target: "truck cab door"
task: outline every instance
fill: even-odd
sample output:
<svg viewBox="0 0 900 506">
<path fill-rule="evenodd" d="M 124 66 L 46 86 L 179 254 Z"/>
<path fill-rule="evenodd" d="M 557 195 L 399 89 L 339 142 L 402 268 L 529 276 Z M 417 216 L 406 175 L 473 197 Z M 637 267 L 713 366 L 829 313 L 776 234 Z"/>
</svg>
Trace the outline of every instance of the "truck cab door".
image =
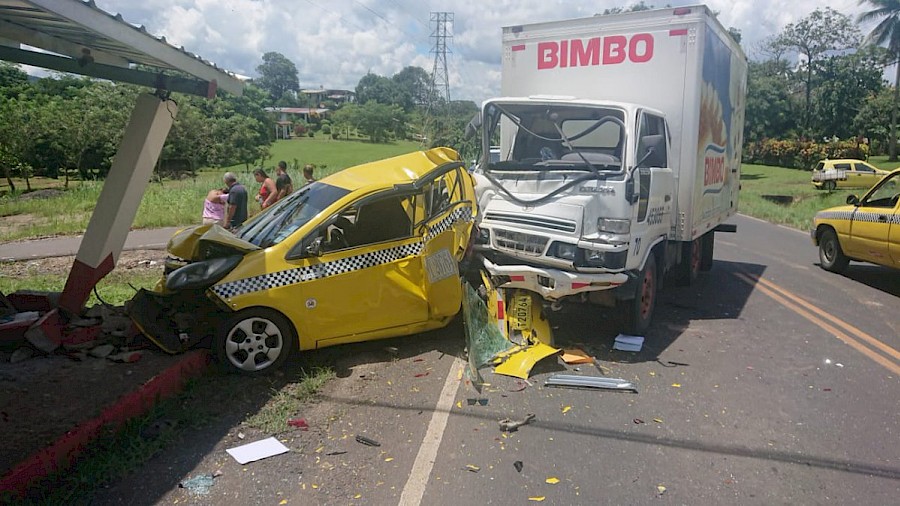
<svg viewBox="0 0 900 506">
<path fill-rule="evenodd" d="M 633 211 L 633 223 L 631 229 L 632 240 L 631 255 L 643 259 L 646 255 L 646 250 L 652 246 L 653 239 L 666 233 L 668 229 L 672 203 L 672 173 L 669 168 L 668 153 L 668 142 L 665 120 L 661 117 L 643 112 L 640 115 L 640 121 L 635 151 L 635 159 L 640 165 L 632 174 L 637 201 Z M 654 153 L 647 156 L 650 140 L 654 141 Z"/>
<path fill-rule="evenodd" d="M 883 265 L 896 265 L 900 257 L 897 245 L 900 235 L 897 211 L 900 198 L 900 175 L 893 174 L 874 187 L 860 202 L 851 216 L 850 233 L 847 252 L 850 257 Z"/>
</svg>

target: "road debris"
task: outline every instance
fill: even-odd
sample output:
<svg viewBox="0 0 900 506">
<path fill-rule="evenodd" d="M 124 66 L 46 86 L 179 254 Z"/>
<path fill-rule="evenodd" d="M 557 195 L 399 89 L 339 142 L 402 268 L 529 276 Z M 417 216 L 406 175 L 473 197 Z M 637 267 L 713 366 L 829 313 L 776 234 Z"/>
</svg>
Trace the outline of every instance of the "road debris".
<svg viewBox="0 0 900 506">
<path fill-rule="evenodd" d="M 557 484 L 560 482 L 559 478 L 555 477 L 549 477 L 544 481 L 548 484 Z"/>
<path fill-rule="evenodd" d="M 201 475 L 198 475 L 179 483 L 179 488 L 183 488 L 189 491 L 195 495 L 205 495 L 209 494 L 211 488 L 214 484 L 216 475 L 205 474 Z"/>
<path fill-rule="evenodd" d="M 569 365 L 580 364 L 587 364 L 591 363 L 595 360 L 581 349 L 575 348 L 568 348 L 563 350 L 561 357 L 564 362 Z"/>
<path fill-rule="evenodd" d="M 645 338 L 641 336 L 635 336 L 623 334 L 619 334 L 615 339 L 613 349 L 631 352 L 640 352 Z"/>
<path fill-rule="evenodd" d="M 239 464 L 244 464 L 252 462 L 288 452 L 290 450 L 274 437 L 269 438 L 226 450 Z"/>
<path fill-rule="evenodd" d="M 507 388 L 507 392 L 518 392 L 523 390 L 528 386 L 527 380 L 517 379 L 513 385 Z"/>
<path fill-rule="evenodd" d="M 379 442 L 364 436 L 360 435 L 356 435 L 355 440 L 360 443 L 369 446 L 376 447 L 380 447 L 381 445 Z"/>
<path fill-rule="evenodd" d="M 477 473 L 480 471 L 480 467 L 472 464 L 467 464 L 465 468 L 465 470 L 466 470 L 473 473 Z"/>
<path fill-rule="evenodd" d="M 299 428 L 302 430 L 306 431 L 310 428 L 305 418 L 294 418 L 287 420 L 287 424 L 292 427 Z"/>
<path fill-rule="evenodd" d="M 633 421 L 634 424 L 643 424 L 645 423 L 644 420 L 643 420 L 639 418 L 634 418 Z"/>
<path fill-rule="evenodd" d="M 523 462 L 521 461 L 515 461 L 513 464 L 513 465 L 517 472 L 521 472 L 524 466 Z"/>
<path fill-rule="evenodd" d="M 542 502 L 547 498 L 544 496 L 531 496 L 533 497 L 529 497 L 528 500 L 534 502 Z"/>
<path fill-rule="evenodd" d="M 562 413 L 565 414 L 571 410 L 573 408 L 570 406 L 564 406 L 561 410 Z"/>
<path fill-rule="evenodd" d="M 519 427 L 529 424 L 536 416 L 533 414 L 527 414 L 524 419 L 520 420 L 511 420 L 507 418 L 499 421 L 499 426 L 501 431 L 508 432 L 513 432 L 517 431 Z"/>
<path fill-rule="evenodd" d="M 620 378 L 615 378 L 588 376 L 570 375 L 557 374 L 548 378 L 544 386 L 583 388 L 592 388 L 631 391 L 638 394 L 637 389 L 632 383 Z"/>
<path fill-rule="evenodd" d="M 661 496 L 667 491 L 667 488 L 666 487 L 662 485 L 659 485 L 655 488 L 657 488 L 658 495 Z"/>
<path fill-rule="evenodd" d="M 489 401 L 488 398 L 468 398 L 467 400 L 467 404 L 471 406 L 478 404 L 478 405 L 485 406 L 487 405 Z"/>
</svg>

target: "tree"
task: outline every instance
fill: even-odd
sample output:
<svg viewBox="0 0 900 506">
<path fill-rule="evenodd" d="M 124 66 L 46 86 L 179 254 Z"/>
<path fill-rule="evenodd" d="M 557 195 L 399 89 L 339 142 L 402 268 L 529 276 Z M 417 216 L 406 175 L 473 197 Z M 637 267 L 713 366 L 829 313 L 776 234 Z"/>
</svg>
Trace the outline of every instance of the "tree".
<svg viewBox="0 0 900 506">
<path fill-rule="evenodd" d="M 0 60 L 0 96 L 5 96 L 12 97 L 16 96 L 24 89 L 28 86 L 28 75 L 16 66 Z"/>
<path fill-rule="evenodd" d="M 745 119 L 745 131 L 744 138 L 748 141 L 757 141 L 767 138 L 782 138 L 789 135 L 797 126 L 796 120 L 795 107 L 789 92 L 790 74 L 786 68 L 786 62 L 782 61 L 769 60 L 764 62 L 748 61 L 748 80 Z"/>
<path fill-rule="evenodd" d="M 821 81 L 813 96 L 813 118 L 811 126 L 814 137 L 835 136 L 843 139 L 858 136 L 862 132 L 854 129 L 851 120 L 856 117 L 868 98 L 877 94 L 884 86 L 882 76 L 886 55 L 883 48 L 870 46 L 851 54 L 830 57 L 822 61 L 818 75 Z"/>
<path fill-rule="evenodd" d="M 410 112 L 416 106 L 426 106 L 429 102 L 430 85 L 431 79 L 429 73 L 420 67 L 408 66 L 393 76 L 392 80 L 400 90 L 403 103 L 399 104 L 403 107 L 405 111 Z"/>
<path fill-rule="evenodd" d="M 795 23 L 788 24 L 776 39 L 776 44 L 786 49 L 796 51 L 800 56 L 801 69 L 804 74 L 805 92 L 805 102 L 803 123 L 806 135 L 808 134 L 811 120 L 813 77 L 821 59 L 830 52 L 840 51 L 858 46 L 860 38 L 859 31 L 849 17 L 829 7 L 817 9 L 806 17 Z"/>
<path fill-rule="evenodd" d="M 402 90 L 394 81 L 385 77 L 370 72 L 361 78 L 356 88 L 357 99 L 360 104 L 364 104 L 370 101 L 375 101 L 383 105 L 403 104 Z"/>
<path fill-rule="evenodd" d="M 278 102 L 283 96 L 292 92 L 299 92 L 300 88 L 297 68 L 294 63 L 283 55 L 277 52 L 267 52 L 262 57 L 263 63 L 256 68 L 261 77 L 255 81 L 259 87 L 268 92 L 273 102 Z"/>
<path fill-rule="evenodd" d="M 858 22 L 866 22 L 881 19 L 864 40 L 869 44 L 886 45 L 895 62 L 900 58 L 900 0 L 861 0 L 859 4 L 870 3 L 874 8 L 870 11 L 862 13 L 858 16 Z M 897 151 L 897 132 L 898 102 L 900 102 L 900 63 L 895 69 L 894 96 L 891 112 L 890 132 L 889 141 L 889 160 L 894 161 L 898 160 Z"/>
<path fill-rule="evenodd" d="M 894 97 L 894 90 L 889 87 L 884 87 L 880 92 L 867 98 L 853 122 L 853 129 L 861 135 L 870 139 L 870 154 L 883 154 L 885 147 L 890 145 L 891 134 Z"/>
</svg>

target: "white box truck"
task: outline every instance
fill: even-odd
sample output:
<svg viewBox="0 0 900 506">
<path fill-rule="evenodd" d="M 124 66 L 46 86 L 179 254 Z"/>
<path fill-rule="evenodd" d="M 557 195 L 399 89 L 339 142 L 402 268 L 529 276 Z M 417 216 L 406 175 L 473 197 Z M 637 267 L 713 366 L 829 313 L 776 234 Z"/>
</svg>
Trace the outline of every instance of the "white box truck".
<svg viewBox="0 0 900 506">
<path fill-rule="evenodd" d="M 476 248 L 497 287 L 526 289 L 538 293 L 555 308 L 569 300 L 621 307 L 626 332 L 643 334 L 649 325 L 664 274 L 671 271 L 686 285 L 695 280 L 699 271 L 711 268 L 714 231 L 735 231 L 725 220 L 737 212 L 747 67 L 743 51 L 705 6 L 690 6 L 508 27 L 503 28 L 502 97 L 485 101 L 470 130 L 481 128 L 481 159 L 477 167 L 480 219 L 475 238 Z M 499 160 L 490 160 L 491 147 L 500 151 Z"/>
</svg>

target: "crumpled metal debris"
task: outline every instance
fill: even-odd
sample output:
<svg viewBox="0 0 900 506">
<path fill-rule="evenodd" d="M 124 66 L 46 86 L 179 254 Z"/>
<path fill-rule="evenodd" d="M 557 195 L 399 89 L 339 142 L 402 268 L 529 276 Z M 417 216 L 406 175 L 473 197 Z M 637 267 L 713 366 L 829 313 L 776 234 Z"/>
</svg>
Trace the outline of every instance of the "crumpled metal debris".
<svg viewBox="0 0 900 506">
<path fill-rule="evenodd" d="M 499 421 L 499 426 L 501 431 L 508 432 L 513 432 L 517 431 L 519 427 L 529 424 L 536 416 L 533 414 L 527 414 L 524 419 L 520 420 L 516 420 L 504 419 Z"/>
</svg>

